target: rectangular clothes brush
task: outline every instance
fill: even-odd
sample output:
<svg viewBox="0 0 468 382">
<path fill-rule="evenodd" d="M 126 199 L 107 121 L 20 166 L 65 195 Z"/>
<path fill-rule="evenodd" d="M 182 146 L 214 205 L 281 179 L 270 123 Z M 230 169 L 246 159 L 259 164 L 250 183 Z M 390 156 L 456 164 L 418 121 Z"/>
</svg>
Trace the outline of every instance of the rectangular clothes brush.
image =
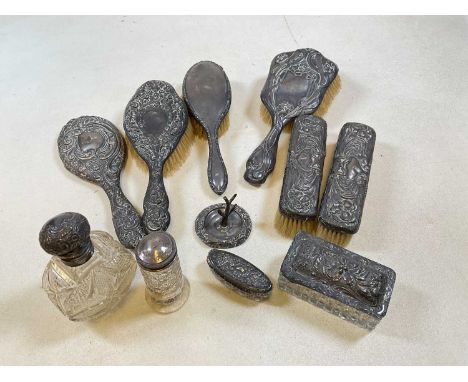
<svg viewBox="0 0 468 382">
<path fill-rule="evenodd" d="M 327 124 L 322 118 L 311 115 L 303 115 L 295 119 L 290 141 L 287 161 L 279 204 L 279 211 L 275 222 L 278 229 L 287 236 L 294 235 L 300 230 L 309 231 L 313 228 L 318 211 L 320 192 L 326 148 Z"/>
</svg>

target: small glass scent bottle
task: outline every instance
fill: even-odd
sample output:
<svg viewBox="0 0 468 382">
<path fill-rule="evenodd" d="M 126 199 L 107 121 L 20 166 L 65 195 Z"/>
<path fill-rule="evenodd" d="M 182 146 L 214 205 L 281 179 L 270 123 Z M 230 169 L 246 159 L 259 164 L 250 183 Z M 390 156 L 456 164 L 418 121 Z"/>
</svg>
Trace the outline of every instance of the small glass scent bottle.
<svg viewBox="0 0 468 382">
<path fill-rule="evenodd" d="M 108 233 L 100 231 L 90 231 L 89 223 L 83 215 L 71 212 L 67 212 L 58 215 L 46 222 L 42 228 L 39 235 L 40 244 L 45 251 L 53 256 L 46 268 L 43 275 L 42 285 L 52 303 L 66 316 L 73 321 L 88 320 L 98 318 L 116 307 L 126 294 L 133 280 L 136 270 L 136 264 L 132 253 L 111 237 Z"/>
<path fill-rule="evenodd" d="M 171 313 L 176 311 L 181 308 L 189 297 L 190 289 L 189 283 L 182 273 L 179 260 L 175 241 L 172 236 L 163 231 L 158 231 L 145 236 L 138 245 L 135 252 L 137 261 L 146 284 L 146 288 L 145 295 L 147 303 L 154 309 L 160 313 Z"/>
</svg>

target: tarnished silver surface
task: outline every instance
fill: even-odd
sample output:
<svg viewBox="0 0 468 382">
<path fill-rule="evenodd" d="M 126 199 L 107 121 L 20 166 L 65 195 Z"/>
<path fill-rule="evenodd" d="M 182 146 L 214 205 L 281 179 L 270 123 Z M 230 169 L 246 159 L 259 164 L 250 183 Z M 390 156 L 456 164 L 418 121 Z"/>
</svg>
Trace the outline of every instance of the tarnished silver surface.
<svg viewBox="0 0 468 382">
<path fill-rule="evenodd" d="M 124 165 L 126 152 L 125 141 L 115 126 L 110 122 L 100 117 L 92 116 L 83 116 L 71 120 L 63 127 L 58 138 L 58 149 L 60 157 L 66 169 L 81 178 L 96 184 L 103 188 L 109 199 L 111 207 L 114 227 L 119 240 L 126 248 L 134 248 L 145 234 L 139 215 L 123 193 L 120 184 L 120 175 Z"/>
<path fill-rule="evenodd" d="M 326 122 L 321 118 L 310 115 L 303 115 L 295 119 L 290 141 L 287 161 L 279 204 L 279 209 L 281 213 L 291 218 L 303 220 L 315 218 L 318 212 L 318 206 L 323 169 L 324 160 L 326 152 Z"/>
<path fill-rule="evenodd" d="M 346 233 L 353 234 L 357 232 L 360 226 L 369 179 L 376 136 L 375 131 L 369 126 L 358 123 L 346 123 L 340 131 L 329 176 L 322 200 L 320 210 L 319 220 L 321 224 L 330 229 Z"/>
<path fill-rule="evenodd" d="M 295 296 L 318 306 L 355 324 L 367 329 L 372 329 L 386 314 L 393 289 L 396 276 L 395 272 L 389 268 L 352 252 L 304 232 L 300 232 L 296 236 L 282 264 L 279 279 L 279 288 Z"/>
<path fill-rule="evenodd" d="M 232 253 L 220 250 L 214 249 L 209 252 L 207 258 L 207 262 L 214 275 L 228 288 L 245 297 L 253 300 L 260 301 L 268 298 L 271 294 L 272 288 L 272 284 L 269 278 L 258 268 L 246 260 Z"/>
<path fill-rule="evenodd" d="M 145 296 L 147 301 L 153 308 L 161 313 L 171 313 L 181 308 L 188 298 L 190 289 L 189 283 L 183 275 L 181 269 L 175 241 L 172 236 L 165 232 L 153 232 L 141 240 L 135 251 L 135 256 L 141 272 L 145 280 L 146 288 Z"/>
<path fill-rule="evenodd" d="M 90 226 L 86 217 L 78 213 L 70 212 L 66 212 L 58 215 L 47 221 L 42 228 L 39 234 L 39 241 L 42 248 L 48 253 L 59 258 L 66 266 L 75 267 L 84 264 L 92 256 L 94 249 L 90 237 Z"/>
<path fill-rule="evenodd" d="M 238 246 L 245 242 L 249 236 L 251 231 L 252 225 L 249 215 L 243 208 L 237 205 L 231 206 L 232 201 L 236 195 L 229 200 L 224 197 L 226 203 L 211 205 L 200 212 L 195 221 L 195 230 L 200 239 L 207 245 L 213 248 L 230 248 Z"/>
<path fill-rule="evenodd" d="M 166 160 L 175 149 L 186 129 L 188 124 L 188 115 L 184 101 L 178 96 L 174 88 L 166 82 L 153 80 L 144 83 L 136 92 L 126 107 L 124 118 L 124 128 L 129 139 L 136 151 L 146 163 L 149 169 L 149 182 L 143 204 L 144 212 L 142 218 L 144 226 L 148 232 L 166 230 L 170 224 L 169 201 L 163 182 L 163 166 Z"/>
<path fill-rule="evenodd" d="M 313 114 L 320 104 L 329 86 L 338 74 L 338 68 L 336 64 L 326 58 L 319 52 L 313 49 L 299 49 L 295 51 L 278 54 L 272 61 L 268 77 L 261 93 L 261 98 L 272 117 L 272 127 L 268 134 L 247 160 L 246 169 L 244 176 L 245 180 L 252 184 L 259 184 L 264 183 L 267 177 L 273 170 L 275 165 L 278 142 L 280 134 L 285 125 L 294 118 L 304 114 Z"/>
<path fill-rule="evenodd" d="M 132 253 L 121 244 L 113 239 L 108 233 L 99 231 L 90 231 L 89 223 L 83 215 L 77 213 L 67 212 L 58 215 L 46 222 L 39 233 L 39 240 L 42 248 L 52 256 L 43 273 L 42 286 L 52 303 L 67 317 L 73 321 L 96 319 L 115 308 L 125 296 L 133 280 L 136 268 L 136 263 Z"/>
<path fill-rule="evenodd" d="M 184 97 L 190 112 L 196 120 L 204 129 L 207 135 L 209 148 L 209 153 L 208 166 L 207 170 L 209 183 L 212 190 L 219 195 L 223 194 L 228 184 L 228 174 L 222 158 L 218 142 L 218 130 L 224 118 L 229 110 L 231 102 L 231 89 L 229 80 L 222 67 L 215 63 L 210 61 L 201 61 L 192 66 L 187 73 L 184 79 L 183 86 L 183 91 Z"/>
</svg>

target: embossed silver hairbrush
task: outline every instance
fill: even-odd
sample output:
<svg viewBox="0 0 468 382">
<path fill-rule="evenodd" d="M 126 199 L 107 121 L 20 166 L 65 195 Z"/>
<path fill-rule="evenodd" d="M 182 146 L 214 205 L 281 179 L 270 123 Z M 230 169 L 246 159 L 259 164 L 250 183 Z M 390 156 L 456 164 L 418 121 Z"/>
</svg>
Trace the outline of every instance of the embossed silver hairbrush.
<svg viewBox="0 0 468 382">
<path fill-rule="evenodd" d="M 294 296 L 317 306 L 350 322 L 368 330 L 372 330 L 386 314 L 394 286 L 396 275 L 392 269 L 333 244 L 303 232 L 298 232 L 282 264 L 278 281 L 278 287 Z"/>
<path fill-rule="evenodd" d="M 319 107 L 328 89 L 337 76 L 338 68 L 335 63 L 326 58 L 319 52 L 313 49 L 299 49 L 292 52 L 281 53 L 273 59 L 268 77 L 261 93 L 261 99 L 271 115 L 272 119 L 272 127 L 268 134 L 247 160 L 246 169 L 244 176 L 245 180 L 252 184 L 262 184 L 273 170 L 275 166 L 279 136 L 286 124 L 296 117 L 306 114 L 313 114 Z"/>
<path fill-rule="evenodd" d="M 188 122 L 187 110 L 184 102 L 168 82 L 154 80 L 147 82 L 140 86 L 129 102 L 125 110 L 124 121 L 124 128 L 129 139 L 138 154 L 145 162 L 149 169 L 149 181 L 143 204 L 144 212 L 142 217 L 143 225 L 148 232 L 166 230 L 170 224 L 169 199 L 164 186 L 163 177 L 163 166 L 180 141 L 187 128 Z"/>
<path fill-rule="evenodd" d="M 120 186 L 120 175 L 124 165 L 126 152 L 125 142 L 118 130 L 113 124 L 104 118 L 93 116 L 83 116 L 71 120 L 63 127 L 58 138 L 58 149 L 60 157 L 66 169 L 77 176 L 102 187 L 109 199 L 111 207 L 114 227 L 119 240 L 126 248 L 134 248 L 145 234 L 140 217 L 134 208 L 125 196 Z"/>
</svg>

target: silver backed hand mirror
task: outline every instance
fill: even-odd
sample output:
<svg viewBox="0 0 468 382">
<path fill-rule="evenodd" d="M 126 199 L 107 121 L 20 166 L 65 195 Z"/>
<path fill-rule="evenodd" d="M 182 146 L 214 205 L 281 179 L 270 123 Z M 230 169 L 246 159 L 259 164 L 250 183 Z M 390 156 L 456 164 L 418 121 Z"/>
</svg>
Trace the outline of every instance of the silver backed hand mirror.
<svg viewBox="0 0 468 382">
<path fill-rule="evenodd" d="M 125 141 L 115 126 L 105 119 L 94 116 L 83 116 L 71 120 L 63 127 L 58 138 L 58 149 L 60 157 L 67 170 L 81 178 L 96 184 L 103 188 L 109 199 L 111 207 L 113 222 L 118 239 L 126 248 L 134 248 L 145 234 L 139 215 L 123 193 L 120 184 L 120 175 L 124 164 L 126 152 Z"/>
<path fill-rule="evenodd" d="M 170 223 L 169 200 L 163 183 L 163 167 L 165 162 L 176 147 L 186 130 L 188 122 L 188 117 L 185 103 L 177 94 L 174 88 L 166 82 L 153 80 L 145 83 L 138 89 L 126 107 L 124 119 L 124 128 L 129 139 L 138 154 L 145 162 L 149 169 L 149 182 L 143 203 L 144 211 L 142 218 L 143 224 L 147 231 L 157 231 L 166 230 Z"/>
<path fill-rule="evenodd" d="M 335 78 L 338 72 L 338 67 L 319 52 L 313 49 L 300 49 L 295 51 L 282 53 L 276 56 L 271 63 L 269 74 L 261 93 L 261 99 L 272 117 L 272 128 L 258 147 L 253 151 L 246 164 L 245 180 L 252 184 L 262 184 L 273 170 L 275 165 L 279 137 L 285 125 L 299 115 L 314 113 L 319 106 L 329 86 Z"/>
<path fill-rule="evenodd" d="M 202 61 L 192 66 L 187 73 L 184 79 L 183 88 L 183 92 L 185 100 L 191 113 L 195 119 L 204 129 L 207 135 L 209 148 L 208 170 L 207 170 L 209 183 L 212 190 L 219 195 L 223 194 L 226 189 L 228 181 L 228 175 L 221 154 L 218 142 L 218 130 L 224 118 L 229 110 L 231 102 L 231 90 L 229 81 L 222 67 L 213 62 L 207 61 Z"/>
</svg>

